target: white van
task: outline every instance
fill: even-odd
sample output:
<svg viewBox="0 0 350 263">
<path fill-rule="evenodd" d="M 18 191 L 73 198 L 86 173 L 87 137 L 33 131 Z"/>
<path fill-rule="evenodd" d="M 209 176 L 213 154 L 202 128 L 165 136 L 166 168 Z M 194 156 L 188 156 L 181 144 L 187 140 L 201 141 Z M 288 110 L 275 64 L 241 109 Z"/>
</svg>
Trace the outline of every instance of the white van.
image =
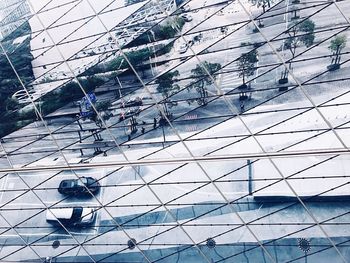
<svg viewBox="0 0 350 263">
<path fill-rule="evenodd" d="M 65 226 L 84 226 L 89 225 L 93 223 L 96 215 L 94 208 L 72 207 L 70 208 L 52 208 L 47 210 L 46 215 L 46 221 L 53 224 L 58 225 L 60 225 L 60 223 Z"/>
</svg>

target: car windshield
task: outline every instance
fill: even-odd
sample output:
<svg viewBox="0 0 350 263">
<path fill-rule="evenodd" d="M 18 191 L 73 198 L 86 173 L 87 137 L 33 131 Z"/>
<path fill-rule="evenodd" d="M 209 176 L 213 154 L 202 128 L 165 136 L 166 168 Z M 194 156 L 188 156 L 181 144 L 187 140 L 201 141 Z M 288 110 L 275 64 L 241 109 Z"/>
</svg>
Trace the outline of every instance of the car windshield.
<svg viewBox="0 0 350 263">
<path fill-rule="evenodd" d="M 80 186 L 85 186 L 86 185 L 88 181 L 87 178 L 83 177 L 79 180 L 78 178 L 77 181 L 77 185 Z"/>
<path fill-rule="evenodd" d="M 61 183 L 61 187 L 66 188 L 71 188 L 75 186 L 75 184 L 74 180 L 65 180 Z"/>
<path fill-rule="evenodd" d="M 81 207 L 75 207 L 74 206 L 72 215 L 71 220 L 74 222 L 76 222 L 80 220 L 82 215 L 83 208 Z"/>
<path fill-rule="evenodd" d="M 94 181 L 96 180 L 92 178 L 88 178 L 87 181 L 87 185 L 90 186 L 94 185 L 96 181 Z"/>
</svg>

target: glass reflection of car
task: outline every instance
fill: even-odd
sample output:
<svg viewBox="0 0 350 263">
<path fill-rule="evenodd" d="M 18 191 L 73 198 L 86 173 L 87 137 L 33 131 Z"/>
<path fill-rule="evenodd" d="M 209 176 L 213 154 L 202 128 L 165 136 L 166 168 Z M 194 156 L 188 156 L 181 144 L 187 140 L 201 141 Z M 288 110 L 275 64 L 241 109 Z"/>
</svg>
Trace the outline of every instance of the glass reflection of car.
<svg viewBox="0 0 350 263">
<path fill-rule="evenodd" d="M 178 51 L 181 55 L 182 54 L 186 52 L 188 48 L 188 44 L 184 42 L 185 43 L 182 43 L 179 47 Z"/>
<path fill-rule="evenodd" d="M 92 208 L 85 208 L 78 206 L 77 207 L 61 208 L 51 208 L 47 210 L 46 215 L 46 221 L 54 225 L 60 226 L 61 224 L 66 227 L 71 227 L 75 226 L 79 227 L 79 226 L 83 227 L 91 224 L 94 222 L 96 214 L 95 210 Z"/>
<path fill-rule="evenodd" d="M 142 106 L 143 103 L 141 98 L 139 97 L 136 98 L 128 100 L 130 101 L 125 102 L 121 102 L 121 107 L 129 107 Z"/>
<path fill-rule="evenodd" d="M 180 7 L 180 10 L 183 12 L 187 12 L 191 10 L 190 6 L 189 5 L 185 5 L 185 6 Z"/>
<path fill-rule="evenodd" d="M 140 108 L 135 108 L 137 109 L 131 109 L 125 112 L 124 111 L 120 113 L 119 117 L 119 121 L 121 121 L 133 116 L 138 115 L 141 110 Z"/>
<path fill-rule="evenodd" d="M 189 22 L 193 20 L 192 16 L 189 14 L 184 14 L 180 16 L 185 20 L 183 21 Z"/>
<path fill-rule="evenodd" d="M 58 189 L 58 192 L 62 194 L 71 195 L 76 195 L 81 194 L 79 195 L 88 194 L 90 190 L 91 193 L 96 193 L 100 190 L 100 185 L 98 181 L 94 178 L 90 177 L 82 177 L 79 179 L 66 179 L 62 181 L 61 182 Z"/>
</svg>

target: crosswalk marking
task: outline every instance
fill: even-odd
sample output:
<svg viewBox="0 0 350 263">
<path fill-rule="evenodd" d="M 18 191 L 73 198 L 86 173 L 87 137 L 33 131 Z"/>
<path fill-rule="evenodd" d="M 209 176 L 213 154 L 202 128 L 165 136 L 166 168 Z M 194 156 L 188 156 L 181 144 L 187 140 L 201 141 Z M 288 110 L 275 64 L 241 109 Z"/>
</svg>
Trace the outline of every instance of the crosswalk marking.
<svg viewBox="0 0 350 263">
<path fill-rule="evenodd" d="M 191 126 L 186 126 L 186 131 L 189 132 L 197 131 L 198 130 L 198 126 L 196 125 L 189 125 Z"/>
<path fill-rule="evenodd" d="M 197 119 L 198 115 L 197 117 L 197 114 L 189 114 L 191 115 L 186 115 L 185 119 L 187 120 L 196 119 Z"/>
</svg>

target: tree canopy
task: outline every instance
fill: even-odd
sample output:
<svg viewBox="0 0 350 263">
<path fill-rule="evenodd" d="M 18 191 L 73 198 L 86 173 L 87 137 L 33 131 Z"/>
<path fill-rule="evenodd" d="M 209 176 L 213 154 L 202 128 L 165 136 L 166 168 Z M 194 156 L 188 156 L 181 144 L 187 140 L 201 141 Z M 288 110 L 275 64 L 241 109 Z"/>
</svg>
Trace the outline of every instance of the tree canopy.
<svg viewBox="0 0 350 263">
<path fill-rule="evenodd" d="M 328 48 L 333 52 L 341 52 L 341 50 L 345 48 L 347 42 L 347 38 L 346 35 L 337 35 L 332 39 L 329 47 Z"/>
<path fill-rule="evenodd" d="M 204 105 L 208 102 L 207 101 L 208 94 L 206 86 L 212 84 L 214 80 L 215 80 L 217 75 L 215 75 L 221 68 L 221 64 L 217 63 L 212 63 L 205 61 L 201 64 L 197 64 L 195 68 L 191 70 L 192 75 L 190 76 L 192 77 L 194 81 L 190 86 L 189 88 L 196 88 L 196 90 L 200 97 L 196 99 L 199 105 Z"/>
<path fill-rule="evenodd" d="M 255 71 L 255 63 L 258 62 L 258 54 L 257 50 L 253 50 L 249 52 L 244 54 L 239 58 L 238 63 L 239 73 L 239 77 L 243 77 L 243 83 L 245 83 L 245 77 L 253 75 Z"/>
<path fill-rule="evenodd" d="M 157 78 L 158 79 L 154 82 L 158 85 L 157 87 L 157 91 L 162 94 L 165 98 L 169 97 L 174 91 L 179 89 L 179 86 L 176 84 L 174 84 L 174 78 L 178 76 L 179 76 L 179 72 L 177 70 L 175 71 L 166 73 Z"/>
<path fill-rule="evenodd" d="M 198 85 L 204 85 L 204 83 L 208 85 L 212 84 L 213 82 L 213 78 L 212 80 L 211 75 L 215 80 L 216 76 L 216 75 L 213 74 L 215 73 L 221 69 L 221 65 L 218 63 L 212 63 L 205 61 L 204 61 L 202 65 L 198 64 L 195 66 L 197 67 L 191 70 L 192 75 L 190 76 L 196 81 L 194 82 L 201 83 Z M 207 70 L 209 72 L 210 76 L 207 74 Z M 193 85 L 196 86 L 196 84 Z"/>
<path fill-rule="evenodd" d="M 295 56 L 296 48 L 301 44 L 305 45 L 306 47 L 310 47 L 314 42 L 315 36 L 314 34 L 315 24 L 312 20 L 308 19 L 307 19 L 300 23 L 301 24 L 296 24 L 291 27 L 288 31 L 288 37 L 285 42 L 285 47 L 290 50 L 291 53 L 293 57 Z"/>
</svg>

